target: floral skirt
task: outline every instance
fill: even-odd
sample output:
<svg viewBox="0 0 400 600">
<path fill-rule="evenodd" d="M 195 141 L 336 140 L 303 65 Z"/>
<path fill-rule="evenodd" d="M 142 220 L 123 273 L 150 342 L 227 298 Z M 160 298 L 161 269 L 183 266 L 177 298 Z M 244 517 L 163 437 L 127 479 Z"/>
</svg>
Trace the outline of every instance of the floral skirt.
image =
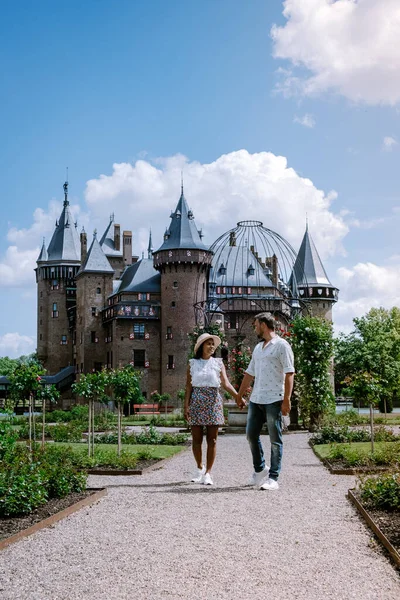
<svg viewBox="0 0 400 600">
<path fill-rule="evenodd" d="M 212 387 L 193 387 L 189 405 L 189 423 L 193 426 L 211 426 L 224 425 L 223 401 L 218 388 Z"/>
</svg>

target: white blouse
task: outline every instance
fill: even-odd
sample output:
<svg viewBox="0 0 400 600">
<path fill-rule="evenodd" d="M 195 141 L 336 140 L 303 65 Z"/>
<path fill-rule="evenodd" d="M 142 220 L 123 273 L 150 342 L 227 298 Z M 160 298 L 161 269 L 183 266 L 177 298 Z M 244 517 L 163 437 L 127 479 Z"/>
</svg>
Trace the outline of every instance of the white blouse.
<svg viewBox="0 0 400 600">
<path fill-rule="evenodd" d="M 208 359 L 190 359 L 189 361 L 191 378 L 193 387 L 219 387 L 221 383 L 220 376 L 222 365 L 222 358 L 217 358 L 211 357 Z"/>
</svg>

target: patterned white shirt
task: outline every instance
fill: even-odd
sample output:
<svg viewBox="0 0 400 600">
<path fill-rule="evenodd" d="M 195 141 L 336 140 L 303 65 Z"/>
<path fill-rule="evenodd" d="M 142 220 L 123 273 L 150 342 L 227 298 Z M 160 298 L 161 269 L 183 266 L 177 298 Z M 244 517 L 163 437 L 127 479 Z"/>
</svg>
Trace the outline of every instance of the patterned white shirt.
<svg viewBox="0 0 400 600">
<path fill-rule="evenodd" d="M 193 387 L 219 387 L 221 382 L 220 378 L 221 376 L 222 362 L 221 358 L 210 357 L 209 359 L 190 359 L 189 361 L 191 378 Z"/>
<path fill-rule="evenodd" d="M 264 346 L 264 341 L 260 342 L 254 349 L 250 363 L 246 371 L 250 375 L 255 377 L 253 389 L 250 400 L 254 403 L 263 404 L 267 404 L 283 400 L 284 392 L 284 381 L 286 373 L 294 373 L 294 357 L 291 347 L 286 340 L 276 335 Z"/>
</svg>

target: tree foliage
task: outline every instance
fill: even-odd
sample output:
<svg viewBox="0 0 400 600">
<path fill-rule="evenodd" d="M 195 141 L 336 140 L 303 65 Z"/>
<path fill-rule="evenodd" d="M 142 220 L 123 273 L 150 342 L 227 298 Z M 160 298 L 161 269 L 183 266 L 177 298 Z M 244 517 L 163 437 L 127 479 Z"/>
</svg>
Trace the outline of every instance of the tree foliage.
<svg viewBox="0 0 400 600">
<path fill-rule="evenodd" d="M 391 411 L 393 398 L 397 396 L 400 380 L 400 309 L 395 307 L 391 309 L 373 308 L 363 317 L 354 319 L 354 331 L 348 335 L 341 335 L 335 345 L 335 386 L 337 391 L 351 395 L 361 403 L 370 404 L 372 396 L 368 389 L 363 389 L 363 384 L 366 380 L 373 382 L 374 402 L 380 402 L 380 407 L 383 413 L 385 404 L 387 413 Z"/>
<path fill-rule="evenodd" d="M 302 316 L 295 319 L 289 328 L 289 333 L 285 336 L 291 344 L 294 352 L 296 373 L 296 390 L 299 397 L 299 409 L 304 421 L 308 423 L 310 428 L 314 428 L 324 413 L 330 410 L 334 410 L 334 399 L 330 376 L 333 352 L 333 333 L 331 323 L 318 317 Z"/>
</svg>

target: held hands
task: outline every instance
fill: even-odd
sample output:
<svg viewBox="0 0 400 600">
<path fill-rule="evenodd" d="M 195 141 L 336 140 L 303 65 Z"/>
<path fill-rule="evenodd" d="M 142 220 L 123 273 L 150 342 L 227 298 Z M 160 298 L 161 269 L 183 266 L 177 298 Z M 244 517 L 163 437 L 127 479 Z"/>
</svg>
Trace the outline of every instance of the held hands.
<svg viewBox="0 0 400 600">
<path fill-rule="evenodd" d="M 240 395 L 238 393 L 235 399 L 237 406 L 241 409 L 242 409 L 246 406 L 246 402 L 244 398 Z"/>
<path fill-rule="evenodd" d="M 183 414 L 185 421 L 189 422 L 189 407 L 185 405 L 184 407 Z"/>
</svg>

